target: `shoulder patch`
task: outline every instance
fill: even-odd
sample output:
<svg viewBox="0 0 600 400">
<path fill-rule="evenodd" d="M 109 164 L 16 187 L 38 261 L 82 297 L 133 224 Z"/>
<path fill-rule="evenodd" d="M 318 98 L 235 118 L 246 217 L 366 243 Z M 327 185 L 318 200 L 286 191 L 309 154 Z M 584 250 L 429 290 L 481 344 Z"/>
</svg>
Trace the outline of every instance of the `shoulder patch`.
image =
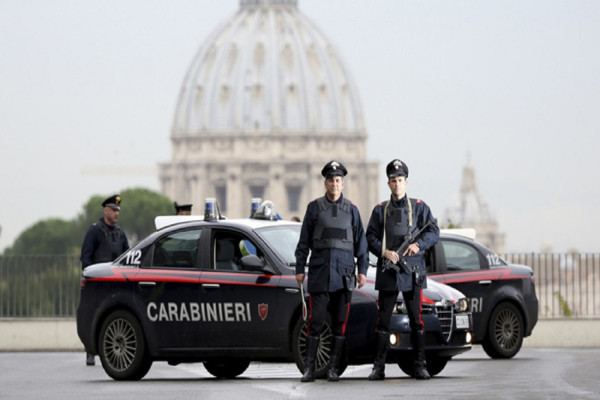
<svg viewBox="0 0 600 400">
<path fill-rule="evenodd" d="M 418 204 L 422 204 L 423 203 L 421 199 L 416 199 L 416 203 Z"/>
</svg>

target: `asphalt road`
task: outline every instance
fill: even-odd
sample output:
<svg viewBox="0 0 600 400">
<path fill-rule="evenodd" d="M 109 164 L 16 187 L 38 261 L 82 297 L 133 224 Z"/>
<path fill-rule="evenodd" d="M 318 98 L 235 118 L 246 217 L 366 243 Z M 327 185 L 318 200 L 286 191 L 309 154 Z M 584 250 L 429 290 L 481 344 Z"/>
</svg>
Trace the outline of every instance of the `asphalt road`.
<svg viewBox="0 0 600 400">
<path fill-rule="evenodd" d="M 149 373 L 143 380 L 135 382 L 117 382 L 107 377 L 98 361 L 94 367 L 85 367 L 85 355 L 81 352 L 44 352 L 0 353 L 0 399 L 109 399 L 183 399 L 192 398 L 205 400 L 254 399 L 266 400 L 287 398 L 294 399 L 310 398 L 355 399 L 375 398 L 380 399 L 404 398 L 449 399 L 598 399 L 600 391 L 600 349 L 532 349 L 524 348 L 512 360 L 490 360 L 479 346 L 451 361 L 440 375 L 428 381 L 417 381 L 407 377 L 396 365 L 388 364 L 386 370 L 387 380 L 373 383 L 366 379 L 371 369 L 370 365 L 348 367 L 340 382 L 318 381 L 314 383 L 300 383 L 300 374 L 294 364 L 253 363 L 244 374 L 233 380 L 216 380 L 199 364 L 189 364 L 172 367 L 163 362 L 154 363 Z"/>
</svg>

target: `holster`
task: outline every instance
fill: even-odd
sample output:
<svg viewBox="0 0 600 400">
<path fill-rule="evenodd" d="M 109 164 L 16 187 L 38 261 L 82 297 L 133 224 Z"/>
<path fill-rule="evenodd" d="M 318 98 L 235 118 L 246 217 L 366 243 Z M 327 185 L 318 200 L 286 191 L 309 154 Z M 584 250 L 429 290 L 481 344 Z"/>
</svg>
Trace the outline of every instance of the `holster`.
<svg viewBox="0 0 600 400">
<path fill-rule="evenodd" d="M 343 281 L 344 287 L 347 291 L 353 291 L 357 284 L 357 281 L 356 276 L 352 271 L 352 273 L 343 277 Z"/>
<path fill-rule="evenodd" d="M 346 295 L 346 302 L 350 304 L 353 291 L 357 284 L 357 280 L 355 274 L 354 276 L 354 272 L 353 272 L 348 275 L 343 276 L 343 283 Z"/>
<path fill-rule="evenodd" d="M 423 285 L 424 281 L 426 277 L 426 274 L 422 272 L 418 266 L 413 266 L 412 269 L 412 274 L 413 286 L 416 287 L 421 288 Z"/>
</svg>

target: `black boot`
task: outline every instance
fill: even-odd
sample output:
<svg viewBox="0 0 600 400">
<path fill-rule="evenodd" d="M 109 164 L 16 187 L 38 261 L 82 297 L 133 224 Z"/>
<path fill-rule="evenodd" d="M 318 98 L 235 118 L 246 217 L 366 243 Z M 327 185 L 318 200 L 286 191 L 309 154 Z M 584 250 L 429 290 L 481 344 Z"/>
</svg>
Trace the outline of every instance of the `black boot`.
<svg viewBox="0 0 600 400">
<path fill-rule="evenodd" d="M 306 352 L 305 367 L 304 373 L 301 379 L 301 382 L 313 382 L 315 379 L 314 370 L 315 372 L 315 361 L 316 355 L 319 345 L 319 337 L 307 336 Z"/>
<path fill-rule="evenodd" d="M 335 336 L 333 339 L 332 351 L 331 352 L 329 368 L 327 375 L 328 381 L 339 381 L 339 371 L 340 361 L 343 354 L 343 348 L 345 341 L 345 337 Z"/>
<path fill-rule="evenodd" d="M 86 352 L 86 365 L 89 366 L 94 366 L 95 364 L 95 359 L 94 355 L 88 352 L 87 354 Z"/>
<path fill-rule="evenodd" d="M 416 331 L 414 343 L 415 359 L 415 367 L 414 378 L 422 380 L 430 379 L 430 376 L 427 370 L 426 365 L 424 337 L 424 331 Z"/>
<path fill-rule="evenodd" d="M 377 352 L 372 371 L 368 378 L 370 380 L 383 380 L 385 377 L 385 372 L 384 374 L 387 350 L 389 345 L 389 341 L 390 333 L 382 331 L 377 331 Z"/>
</svg>

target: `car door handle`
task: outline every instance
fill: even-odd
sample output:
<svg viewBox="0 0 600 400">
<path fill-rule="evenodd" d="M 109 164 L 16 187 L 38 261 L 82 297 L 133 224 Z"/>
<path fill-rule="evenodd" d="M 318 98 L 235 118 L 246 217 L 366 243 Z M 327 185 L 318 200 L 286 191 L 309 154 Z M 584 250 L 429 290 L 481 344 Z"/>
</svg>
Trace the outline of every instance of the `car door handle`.
<svg viewBox="0 0 600 400">
<path fill-rule="evenodd" d="M 483 285 L 489 285 L 493 282 L 490 280 L 482 280 L 478 282 L 480 283 L 478 284 Z"/>
<path fill-rule="evenodd" d="M 299 289 L 290 288 L 286 288 L 285 291 L 285 292 L 289 293 L 296 294 L 299 292 Z"/>
<path fill-rule="evenodd" d="M 152 287 L 156 286 L 156 282 L 150 281 L 140 281 L 139 284 L 140 287 Z"/>
<path fill-rule="evenodd" d="M 202 287 L 206 289 L 216 289 L 220 287 L 220 285 L 218 284 L 202 284 Z"/>
</svg>

